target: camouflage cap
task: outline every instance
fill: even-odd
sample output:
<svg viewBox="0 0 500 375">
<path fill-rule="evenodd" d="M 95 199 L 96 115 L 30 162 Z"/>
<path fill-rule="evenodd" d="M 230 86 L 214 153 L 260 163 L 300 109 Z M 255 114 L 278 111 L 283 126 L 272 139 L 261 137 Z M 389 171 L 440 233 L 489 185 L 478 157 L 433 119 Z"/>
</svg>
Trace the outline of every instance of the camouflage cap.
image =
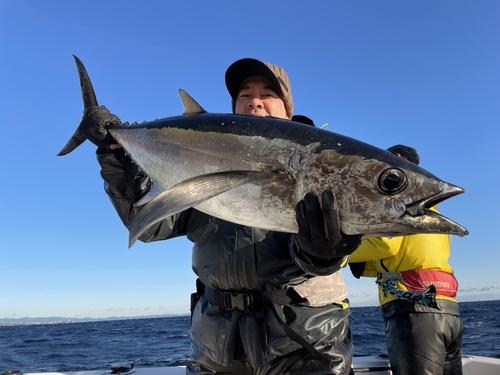
<svg viewBox="0 0 500 375">
<path fill-rule="evenodd" d="M 386 150 L 396 155 L 402 157 L 407 160 L 413 163 L 414 164 L 419 165 L 420 162 L 420 158 L 418 154 L 416 149 L 412 147 L 399 144 L 391 147 Z"/>
<path fill-rule="evenodd" d="M 232 99 L 232 110 L 234 114 L 237 95 L 241 86 L 247 78 L 254 76 L 259 76 L 263 77 L 269 81 L 276 92 L 280 96 L 284 103 L 287 114 L 291 119 L 293 111 L 293 104 L 290 83 L 289 79 L 285 71 L 281 68 L 270 63 L 265 63 L 252 58 L 244 58 L 237 61 L 230 65 L 226 72 L 225 77 L 226 86 Z"/>
</svg>

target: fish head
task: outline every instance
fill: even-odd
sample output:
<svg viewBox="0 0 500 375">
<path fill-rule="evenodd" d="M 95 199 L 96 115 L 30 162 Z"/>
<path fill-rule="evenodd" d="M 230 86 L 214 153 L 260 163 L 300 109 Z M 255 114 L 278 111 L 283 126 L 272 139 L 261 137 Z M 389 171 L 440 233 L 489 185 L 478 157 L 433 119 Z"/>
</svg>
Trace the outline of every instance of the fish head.
<svg viewBox="0 0 500 375">
<path fill-rule="evenodd" d="M 377 155 L 342 155 L 333 150 L 326 150 L 320 153 L 314 162 L 316 166 L 309 166 L 307 176 L 303 176 L 300 191 L 316 191 L 320 197 L 320 189 L 329 189 L 334 192 L 343 230 L 344 234 L 362 234 L 366 237 L 371 236 L 397 236 L 424 233 L 449 234 L 464 236 L 469 233 L 465 228 L 437 212 L 435 206 L 444 200 L 463 193 L 464 189 L 441 180 L 424 169 L 379 148 Z M 311 173 L 315 169 L 318 173 Z"/>
</svg>

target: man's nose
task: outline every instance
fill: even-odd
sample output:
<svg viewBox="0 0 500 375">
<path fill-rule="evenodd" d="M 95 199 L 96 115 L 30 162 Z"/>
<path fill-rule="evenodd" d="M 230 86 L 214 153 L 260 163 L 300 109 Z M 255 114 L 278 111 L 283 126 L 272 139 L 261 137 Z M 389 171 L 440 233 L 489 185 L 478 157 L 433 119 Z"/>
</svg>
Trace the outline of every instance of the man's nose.
<svg viewBox="0 0 500 375">
<path fill-rule="evenodd" d="M 253 97 L 249 102 L 249 107 L 254 108 L 261 108 L 263 107 L 263 103 L 261 99 L 258 97 Z"/>
</svg>

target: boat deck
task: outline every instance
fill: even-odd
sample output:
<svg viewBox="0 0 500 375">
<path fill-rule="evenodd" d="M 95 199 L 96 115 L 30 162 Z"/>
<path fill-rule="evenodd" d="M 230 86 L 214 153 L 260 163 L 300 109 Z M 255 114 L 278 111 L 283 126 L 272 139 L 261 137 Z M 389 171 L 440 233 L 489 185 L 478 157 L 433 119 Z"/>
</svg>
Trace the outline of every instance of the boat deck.
<svg viewBox="0 0 500 375">
<path fill-rule="evenodd" d="M 463 355 L 463 375 L 500 375 L 500 359 L 479 356 Z M 362 357 L 354 357 L 353 362 L 353 369 L 354 373 L 359 373 L 365 375 L 392 375 L 388 359 L 376 356 L 364 356 Z M 185 374 L 185 367 L 154 367 L 146 368 L 134 367 L 131 371 L 118 374 L 123 375 L 178 375 Z M 25 373 L 22 375 L 108 375 L 112 374 L 112 370 L 96 370 L 92 371 L 64 372 Z"/>
</svg>

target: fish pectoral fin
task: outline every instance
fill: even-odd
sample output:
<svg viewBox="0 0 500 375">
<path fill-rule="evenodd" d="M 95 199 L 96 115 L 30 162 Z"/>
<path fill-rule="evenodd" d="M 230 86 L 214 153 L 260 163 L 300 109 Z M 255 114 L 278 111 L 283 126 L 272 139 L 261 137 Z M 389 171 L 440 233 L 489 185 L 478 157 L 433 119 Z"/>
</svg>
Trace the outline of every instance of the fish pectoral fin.
<svg viewBox="0 0 500 375">
<path fill-rule="evenodd" d="M 179 183 L 166 190 L 163 191 L 150 200 L 137 215 L 129 229 L 129 247 L 151 226 L 160 221 L 172 215 L 188 209 L 229 190 L 248 183 L 263 184 L 278 181 L 284 178 L 289 178 L 286 174 L 263 172 L 247 171 L 227 171 L 198 176 L 192 178 Z"/>
</svg>

